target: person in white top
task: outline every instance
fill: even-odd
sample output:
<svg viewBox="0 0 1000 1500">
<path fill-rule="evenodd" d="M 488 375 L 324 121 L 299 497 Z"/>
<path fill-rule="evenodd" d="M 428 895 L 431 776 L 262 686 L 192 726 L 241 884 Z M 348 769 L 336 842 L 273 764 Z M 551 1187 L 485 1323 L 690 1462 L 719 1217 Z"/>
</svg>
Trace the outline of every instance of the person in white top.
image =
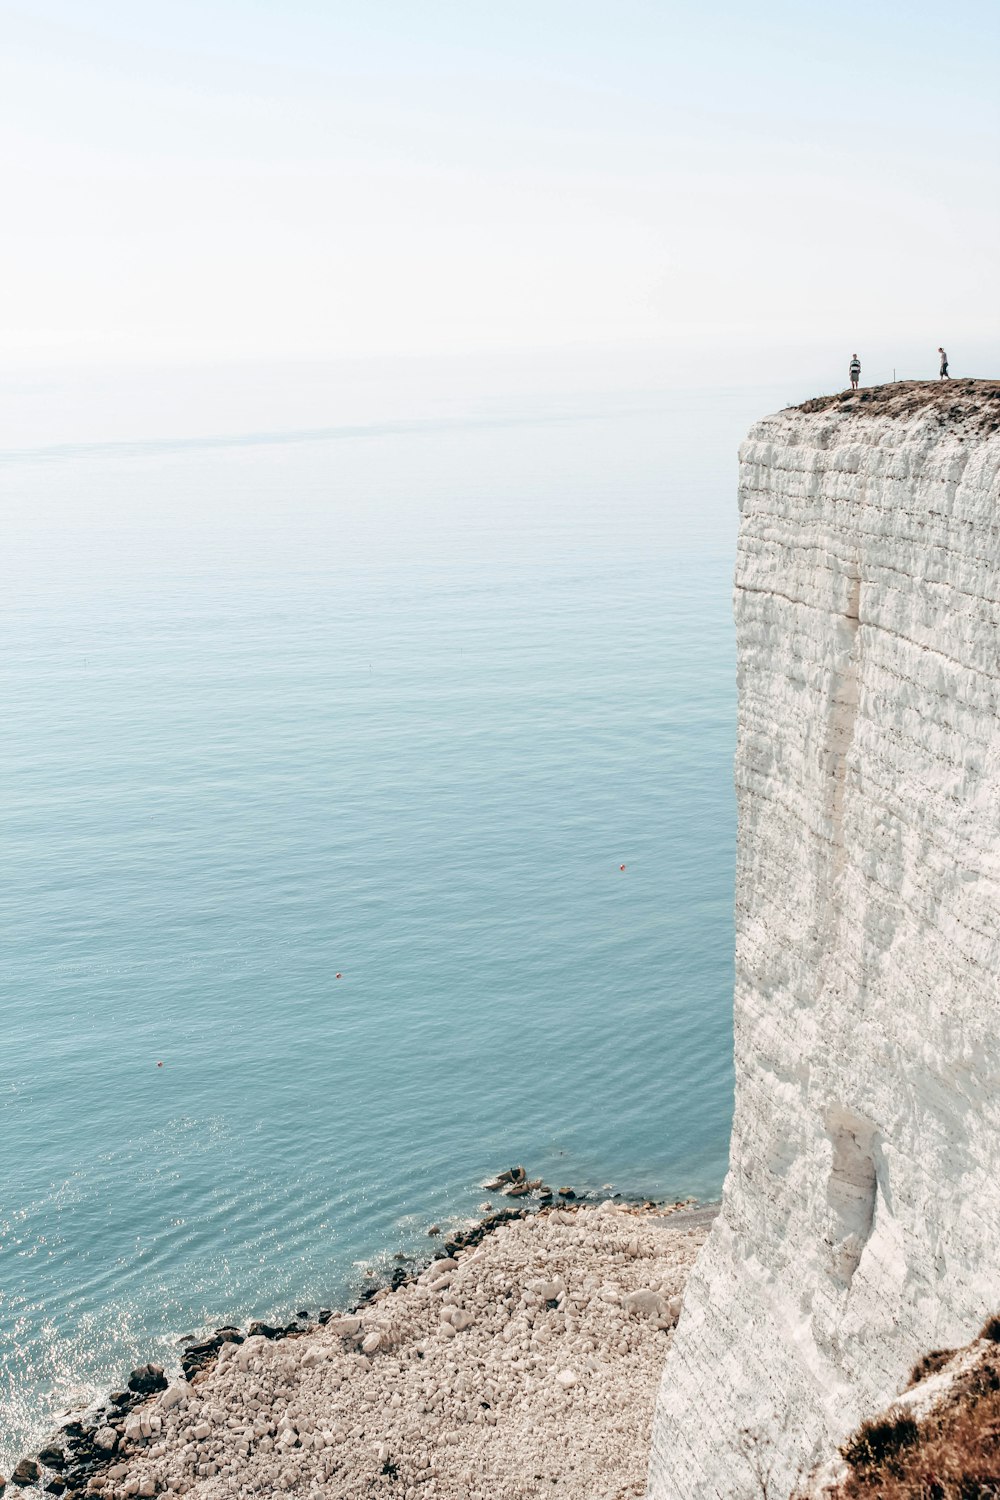
<svg viewBox="0 0 1000 1500">
<path fill-rule="evenodd" d="M 939 378 L 950 378 L 948 370 L 948 357 L 943 348 L 939 347 L 938 351 L 940 358 L 940 365 Z"/>
</svg>

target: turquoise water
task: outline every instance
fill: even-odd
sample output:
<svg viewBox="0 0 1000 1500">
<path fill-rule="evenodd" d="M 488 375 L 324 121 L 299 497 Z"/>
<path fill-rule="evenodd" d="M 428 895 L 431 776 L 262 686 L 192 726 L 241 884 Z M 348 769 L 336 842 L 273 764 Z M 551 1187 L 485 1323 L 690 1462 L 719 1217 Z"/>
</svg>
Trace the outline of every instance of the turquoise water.
<svg viewBox="0 0 1000 1500">
<path fill-rule="evenodd" d="M 762 398 L 739 393 L 638 402 L 634 411 L 388 425 L 241 439 L 56 448 L 3 456 L 3 773 L 5 793 L 0 1200 L 0 1421 L 4 1465 L 66 1405 L 115 1384 L 136 1360 L 173 1356 L 178 1336 L 206 1325 L 341 1301 L 396 1252 L 427 1249 L 426 1226 L 474 1214 L 485 1176 L 516 1159 L 553 1182 L 663 1195 L 716 1194 L 724 1172 L 730 1110 L 734 673 L 730 604 L 736 438 Z"/>
</svg>

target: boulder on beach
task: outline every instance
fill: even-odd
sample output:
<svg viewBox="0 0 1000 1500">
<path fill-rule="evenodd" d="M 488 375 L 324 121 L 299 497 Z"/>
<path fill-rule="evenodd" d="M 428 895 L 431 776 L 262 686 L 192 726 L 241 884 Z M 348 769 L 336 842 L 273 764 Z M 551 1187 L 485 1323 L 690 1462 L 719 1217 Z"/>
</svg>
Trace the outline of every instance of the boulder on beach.
<svg viewBox="0 0 1000 1500">
<path fill-rule="evenodd" d="M 565 1284 L 561 1276 L 550 1279 L 541 1279 L 533 1280 L 528 1283 L 527 1289 L 543 1302 L 548 1302 L 557 1300 L 565 1290 Z"/>
<path fill-rule="evenodd" d="M 358 1333 L 362 1325 L 361 1318 L 355 1315 L 350 1315 L 330 1320 L 326 1325 L 327 1332 L 334 1334 L 335 1336 L 347 1338 L 352 1337 Z"/>
<path fill-rule="evenodd" d="M 40 1477 L 41 1471 L 39 1464 L 32 1458 L 23 1458 L 17 1464 L 11 1475 L 11 1483 L 20 1487 L 24 1487 L 36 1483 Z"/>
<path fill-rule="evenodd" d="M 622 1304 L 625 1310 L 630 1316 L 648 1318 L 661 1327 L 672 1327 L 677 1321 L 681 1306 L 679 1297 L 666 1298 L 654 1288 L 641 1288 L 625 1295 L 622 1299 Z"/>
<path fill-rule="evenodd" d="M 193 1388 L 185 1379 L 178 1379 L 170 1385 L 161 1395 L 158 1404 L 161 1410 L 166 1411 L 171 1410 L 189 1398 L 193 1393 Z"/>
</svg>

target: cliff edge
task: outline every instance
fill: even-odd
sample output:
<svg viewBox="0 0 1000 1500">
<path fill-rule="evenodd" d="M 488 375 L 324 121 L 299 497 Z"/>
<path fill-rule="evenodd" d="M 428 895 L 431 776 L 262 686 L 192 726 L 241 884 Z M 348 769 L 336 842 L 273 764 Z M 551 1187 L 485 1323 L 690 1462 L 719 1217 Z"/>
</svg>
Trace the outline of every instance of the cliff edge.
<svg viewBox="0 0 1000 1500">
<path fill-rule="evenodd" d="M 741 449 L 740 522 L 735 595 L 739 678 L 735 1117 L 723 1208 L 692 1275 L 659 1393 L 648 1487 L 655 1500 L 785 1496 L 866 1417 L 891 1401 L 924 1349 L 965 1343 L 1000 1302 L 1000 653 L 1000 383 L 906 383 L 807 402 L 757 423 Z"/>
</svg>

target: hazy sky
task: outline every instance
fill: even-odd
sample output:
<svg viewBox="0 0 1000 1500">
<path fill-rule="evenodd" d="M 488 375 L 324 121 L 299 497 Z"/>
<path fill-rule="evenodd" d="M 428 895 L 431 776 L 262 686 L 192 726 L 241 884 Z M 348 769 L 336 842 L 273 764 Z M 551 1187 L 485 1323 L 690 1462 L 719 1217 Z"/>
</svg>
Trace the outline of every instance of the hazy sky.
<svg viewBox="0 0 1000 1500">
<path fill-rule="evenodd" d="M 827 338 L 969 339 L 997 331 L 1000 8 L 994 0 L 873 0 L 853 5 L 615 0 L 40 0 L 2 7 L 3 297 L 5 359 L 322 356 L 644 345 L 678 350 Z"/>
</svg>

